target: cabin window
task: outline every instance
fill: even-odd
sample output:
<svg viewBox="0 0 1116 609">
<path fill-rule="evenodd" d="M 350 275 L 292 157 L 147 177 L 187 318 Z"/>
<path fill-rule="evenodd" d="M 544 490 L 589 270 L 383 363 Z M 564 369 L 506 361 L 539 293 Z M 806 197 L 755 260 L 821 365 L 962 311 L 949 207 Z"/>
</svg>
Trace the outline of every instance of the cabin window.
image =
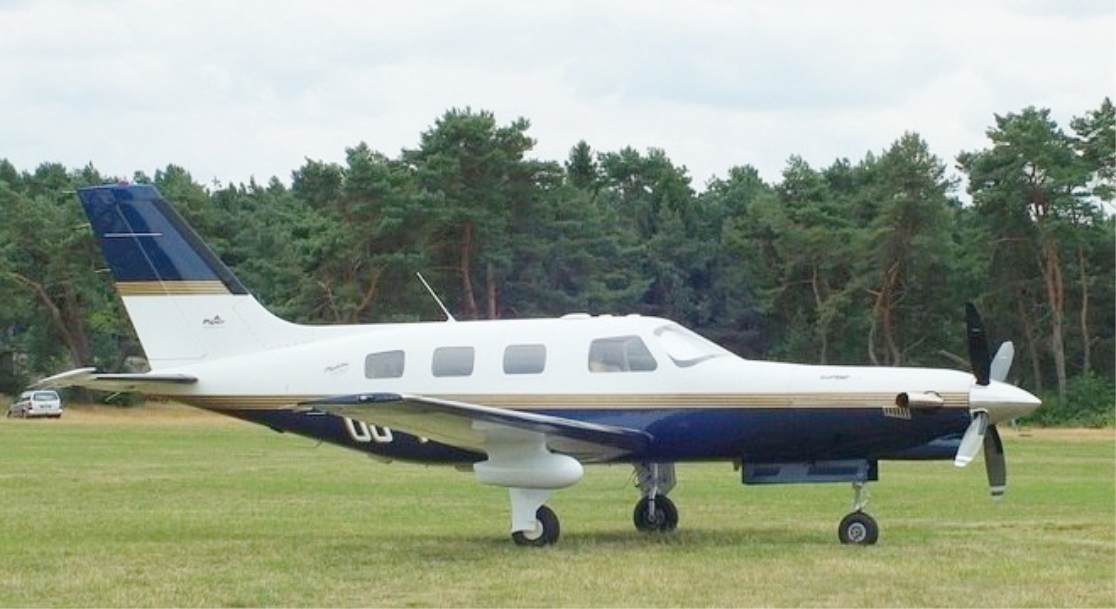
<svg viewBox="0 0 1116 609">
<path fill-rule="evenodd" d="M 636 336 L 622 336 L 594 340 L 591 344 L 589 355 L 589 370 L 593 372 L 612 372 L 651 371 L 657 369 L 657 363 L 640 337 Z"/>
<path fill-rule="evenodd" d="M 442 377 L 468 376 L 472 374 L 474 366 L 475 351 L 473 347 L 441 347 L 434 351 L 432 366 L 432 372 L 435 377 Z"/>
<path fill-rule="evenodd" d="M 538 344 L 527 344 L 525 345 L 510 345 L 504 350 L 503 369 L 506 374 L 538 374 L 544 371 L 546 360 L 546 349 L 544 345 Z"/>
<path fill-rule="evenodd" d="M 402 377 L 404 370 L 405 356 L 402 350 L 389 351 L 370 354 L 366 357 L 365 366 L 365 378 L 374 379 L 397 378 Z"/>
</svg>

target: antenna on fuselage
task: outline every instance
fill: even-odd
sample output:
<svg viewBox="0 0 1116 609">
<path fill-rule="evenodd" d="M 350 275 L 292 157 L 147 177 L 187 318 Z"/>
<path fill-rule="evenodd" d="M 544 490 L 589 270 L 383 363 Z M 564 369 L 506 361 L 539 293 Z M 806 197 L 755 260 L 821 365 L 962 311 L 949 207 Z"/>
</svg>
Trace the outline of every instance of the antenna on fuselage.
<svg viewBox="0 0 1116 609">
<path fill-rule="evenodd" d="M 446 316 L 448 322 L 455 322 L 456 320 L 445 306 L 441 300 L 420 272 L 416 272 L 416 275 L 431 296 Z"/>
</svg>

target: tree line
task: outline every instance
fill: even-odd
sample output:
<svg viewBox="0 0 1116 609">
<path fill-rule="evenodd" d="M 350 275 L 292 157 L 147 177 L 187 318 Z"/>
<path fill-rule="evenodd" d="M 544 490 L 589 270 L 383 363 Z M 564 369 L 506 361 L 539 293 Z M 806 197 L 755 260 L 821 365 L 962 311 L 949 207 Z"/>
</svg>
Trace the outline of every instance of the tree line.
<svg viewBox="0 0 1116 609">
<path fill-rule="evenodd" d="M 881 152 L 816 168 L 797 156 L 790 157 L 778 183 L 766 183 L 751 165 L 737 166 L 696 190 L 686 169 L 658 149 L 599 151 L 581 140 L 563 161 L 535 159 L 526 118 L 501 125 L 489 111 L 450 109 L 422 134 L 417 147 L 390 157 L 361 143 L 347 150 L 343 164 L 308 160 L 293 172 L 289 183 L 201 184 L 177 164 L 129 179 L 156 185 L 265 305 L 281 316 L 304 323 L 343 323 L 440 319 L 441 313 L 414 274 L 421 271 L 458 319 L 553 316 L 571 312 L 656 315 L 674 319 L 746 357 L 817 363 L 967 367 L 963 302 L 976 301 L 994 338 L 1016 341 L 1015 381 L 1057 403 L 1061 412 L 1093 412 L 1111 418 L 1116 350 L 1116 223 L 1110 207 L 1116 193 L 1116 113 L 1109 98 L 1061 128 L 1047 109 L 1029 108 L 994 117 L 985 149 L 959 152 L 952 161 L 968 183 L 965 203 L 947 165 L 918 133 L 905 133 Z M 0 159 L 0 391 L 15 391 L 29 379 L 80 364 L 118 371 L 134 364 L 140 352 L 75 197 L 74 188 L 117 180 L 90 165 L 76 171 L 49 161 L 28 172 Z"/>
</svg>

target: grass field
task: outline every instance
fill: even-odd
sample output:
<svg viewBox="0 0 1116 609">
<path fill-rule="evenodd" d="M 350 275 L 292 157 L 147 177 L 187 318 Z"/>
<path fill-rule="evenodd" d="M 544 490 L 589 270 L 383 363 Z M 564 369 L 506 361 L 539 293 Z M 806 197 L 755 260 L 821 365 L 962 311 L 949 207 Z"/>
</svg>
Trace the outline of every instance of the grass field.
<svg viewBox="0 0 1116 609">
<path fill-rule="evenodd" d="M 1112 430 L 1006 433 L 1010 489 L 1002 503 L 989 500 L 981 462 L 960 471 L 947 462 L 881 464 L 881 482 L 871 485 L 870 511 L 882 525 L 879 545 L 847 548 L 836 541 L 836 523 L 850 509 L 851 491 L 847 485 L 743 487 L 729 464 L 680 464 L 674 497 L 682 513 L 679 532 L 663 538 L 636 534 L 630 516 L 637 497 L 628 467 L 591 467 L 581 484 L 556 494 L 550 503 L 562 519 L 563 537 L 557 546 L 543 549 L 516 548 L 507 537 L 508 508 L 505 490 L 477 485 L 471 476 L 447 469 L 377 464 L 355 453 L 184 408 L 165 406 L 126 410 L 71 410 L 59 421 L 0 420 L 0 606 L 1116 606 L 1116 435 Z"/>
</svg>

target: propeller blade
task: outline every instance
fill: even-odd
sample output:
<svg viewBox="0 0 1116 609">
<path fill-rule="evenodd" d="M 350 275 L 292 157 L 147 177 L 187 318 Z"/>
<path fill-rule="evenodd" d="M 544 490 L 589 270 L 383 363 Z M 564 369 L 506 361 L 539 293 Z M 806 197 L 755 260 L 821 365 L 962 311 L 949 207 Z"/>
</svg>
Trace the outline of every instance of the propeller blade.
<svg viewBox="0 0 1116 609">
<path fill-rule="evenodd" d="M 966 302 L 966 320 L 968 343 L 971 365 L 978 385 L 988 385 L 991 377 L 991 359 L 989 353 L 988 341 L 983 322 L 976 308 L 971 302 Z"/>
<path fill-rule="evenodd" d="M 990 374 L 991 380 L 1005 382 L 1009 372 L 1013 361 L 1014 353 L 1013 343 L 1009 341 L 1001 345 L 992 361 L 990 368 Z"/>
<path fill-rule="evenodd" d="M 955 457 L 954 465 L 957 467 L 965 467 L 974 459 L 984 439 L 989 420 L 987 412 L 980 411 L 973 414 L 973 418 L 962 439 Z"/>
<path fill-rule="evenodd" d="M 990 490 L 993 500 L 999 500 L 1006 490 L 1006 463 L 1002 442 L 995 423 L 988 427 L 988 432 L 984 438 L 984 455 Z"/>
</svg>

